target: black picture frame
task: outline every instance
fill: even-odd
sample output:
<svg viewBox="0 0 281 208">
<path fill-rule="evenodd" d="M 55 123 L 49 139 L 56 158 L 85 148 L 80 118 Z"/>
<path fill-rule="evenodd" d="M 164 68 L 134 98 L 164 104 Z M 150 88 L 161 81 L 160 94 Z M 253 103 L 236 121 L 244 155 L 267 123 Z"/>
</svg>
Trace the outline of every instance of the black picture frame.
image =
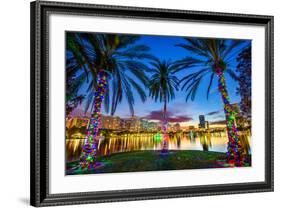
<svg viewBox="0 0 281 208">
<path fill-rule="evenodd" d="M 31 182 L 30 201 L 31 205 L 38 206 L 70 205 L 77 204 L 108 202 L 151 199 L 199 196 L 210 195 L 261 192 L 273 191 L 273 101 L 273 16 L 222 13 L 195 11 L 190 11 L 163 9 L 100 5 L 72 3 L 36 1 L 31 3 L 31 84 L 31 154 L 31 171 L 30 178 Z M 265 113 L 265 182 L 260 182 L 238 183 L 233 184 L 213 185 L 187 186 L 166 188 L 154 188 L 112 191 L 54 194 L 49 194 L 49 101 L 48 92 L 49 88 L 48 47 L 48 16 L 53 13 L 68 14 L 75 15 L 106 16 L 128 18 L 141 18 L 180 21 L 185 21 L 247 25 L 255 25 L 264 26 L 266 31 L 265 50 Z"/>
</svg>

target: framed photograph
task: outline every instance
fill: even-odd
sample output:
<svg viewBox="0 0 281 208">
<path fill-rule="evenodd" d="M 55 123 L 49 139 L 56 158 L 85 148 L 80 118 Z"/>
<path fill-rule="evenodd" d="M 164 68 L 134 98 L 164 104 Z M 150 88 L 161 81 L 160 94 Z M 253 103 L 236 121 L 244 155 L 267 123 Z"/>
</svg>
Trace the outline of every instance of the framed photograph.
<svg viewBox="0 0 281 208">
<path fill-rule="evenodd" d="M 36 1 L 31 4 L 31 205 L 38 206 L 64 205 L 150 199 L 273 191 L 273 17 L 269 16 L 161 9 L 72 3 Z"/>
</svg>

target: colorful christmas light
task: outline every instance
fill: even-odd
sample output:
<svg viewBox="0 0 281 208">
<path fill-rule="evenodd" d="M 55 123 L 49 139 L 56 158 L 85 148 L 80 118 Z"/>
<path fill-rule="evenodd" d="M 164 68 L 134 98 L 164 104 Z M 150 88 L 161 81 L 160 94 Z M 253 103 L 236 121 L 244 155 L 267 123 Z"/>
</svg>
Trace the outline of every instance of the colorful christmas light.
<svg viewBox="0 0 281 208">
<path fill-rule="evenodd" d="M 156 143 L 157 141 L 157 143 L 161 141 L 162 139 L 162 133 L 161 135 L 158 131 L 158 133 L 154 135 L 154 139 Z"/>
<path fill-rule="evenodd" d="M 218 89 L 221 94 L 222 100 L 223 98 L 225 117 L 226 115 L 226 125 L 228 137 L 227 157 L 228 163 L 232 164 L 236 166 L 242 166 L 243 164 L 244 157 L 243 152 L 241 146 L 240 140 L 239 140 L 237 128 L 235 122 L 235 113 L 233 108 L 230 103 L 230 101 L 227 90 L 226 89 L 226 84 L 224 76 L 223 71 L 220 67 L 215 67 L 216 73 L 219 79 L 218 82 Z"/>
<path fill-rule="evenodd" d="M 99 71 L 97 83 L 97 87 L 96 91 L 94 95 L 94 110 L 91 117 L 89 125 L 87 129 L 85 145 L 83 147 L 80 159 L 80 164 L 81 168 L 86 168 L 91 169 L 95 167 L 95 159 L 97 155 L 98 140 L 97 136 L 98 136 L 100 120 L 101 116 L 101 110 L 102 102 L 104 98 L 104 94 L 105 94 L 108 82 L 107 83 L 107 78 L 106 73 L 102 70 L 100 71 Z"/>
<path fill-rule="evenodd" d="M 162 129 L 163 133 L 163 142 L 162 153 L 167 153 L 168 151 L 168 134 L 167 132 L 168 128 L 168 124 L 165 113 L 164 112 L 163 119 Z"/>
</svg>

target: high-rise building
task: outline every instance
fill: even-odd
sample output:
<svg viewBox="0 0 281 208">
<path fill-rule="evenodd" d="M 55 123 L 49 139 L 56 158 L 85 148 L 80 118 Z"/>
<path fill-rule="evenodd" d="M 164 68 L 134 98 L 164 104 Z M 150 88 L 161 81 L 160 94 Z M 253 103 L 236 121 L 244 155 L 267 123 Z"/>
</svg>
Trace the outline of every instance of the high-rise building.
<svg viewBox="0 0 281 208">
<path fill-rule="evenodd" d="M 121 119 L 118 117 L 106 116 L 102 115 L 101 117 L 100 124 L 100 128 L 107 129 L 111 129 L 116 130 L 120 128 Z"/>
<path fill-rule="evenodd" d="M 177 132 L 181 131 L 181 127 L 179 123 L 177 123 L 173 126 L 173 130 L 176 132 Z"/>
<path fill-rule="evenodd" d="M 145 128 L 145 124 L 143 123 L 146 123 L 135 116 L 133 116 L 129 118 L 122 118 L 120 121 L 120 129 L 127 131 L 133 131 L 131 132 L 139 131 L 143 130 Z"/>
<path fill-rule="evenodd" d="M 136 116 L 132 116 L 130 119 L 130 131 L 140 131 L 141 126 L 141 122 Z"/>
<path fill-rule="evenodd" d="M 204 128 L 205 130 L 205 116 L 203 115 L 199 115 L 199 123 L 198 127 L 200 128 Z"/>
<path fill-rule="evenodd" d="M 148 130 L 151 131 L 157 131 L 159 126 L 159 124 L 155 122 L 149 122 L 148 125 Z"/>
<path fill-rule="evenodd" d="M 149 122 L 148 121 L 144 119 L 140 119 L 140 125 L 141 131 L 145 131 L 148 130 L 148 124 Z"/>
<path fill-rule="evenodd" d="M 90 119 L 86 117 L 72 117 L 74 118 L 70 118 L 66 120 L 66 127 L 69 128 L 78 127 L 76 128 L 87 127 L 89 123 L 89 121 Z"/>
<path fill-rule="evenodd" d="M 189 130 L 194 130 L 195 128 L 195 126 L 191 125 L 192 126 L 188 126 L 188 130 L 191 131 Z"/>
<path fill-rule="evenodd" d="M 205 121 L 206 126 L 205 124 L 207 130 L 208 128 L 209 130 L 209 121 Z"/>
</svg>

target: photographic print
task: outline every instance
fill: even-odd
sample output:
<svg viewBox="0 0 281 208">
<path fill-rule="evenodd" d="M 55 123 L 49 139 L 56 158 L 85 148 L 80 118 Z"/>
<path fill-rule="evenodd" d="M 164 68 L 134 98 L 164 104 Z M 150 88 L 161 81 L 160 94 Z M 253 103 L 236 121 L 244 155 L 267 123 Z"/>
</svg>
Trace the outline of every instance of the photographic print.
<svg viewBox="0 0 281 208">
<path fill-rule="evenodd" d="M 274 191 L 274 115 L 273 96 L 274 16 L 200 11 L 177 10 L 153 8 L 42 1 L 31 2 L 30 19 L 31 36 L 30 59 L 31 68 L 30 105 L 30 203 L 34 206 L 52 206 L 170 198 Z"/>
<path fill-rule="evenodd" d="M 65 52 L 66 67 L 65 72 L 65 87 L 66 91 L 65 100 L 65 137 L 66 175 L 148 171 L 218 168 L 238 168 L 251 167 L 251 40 L 214 38 L 127 34 L 80 32 L 65 32 L 66 47 Z"/>
</svg>

